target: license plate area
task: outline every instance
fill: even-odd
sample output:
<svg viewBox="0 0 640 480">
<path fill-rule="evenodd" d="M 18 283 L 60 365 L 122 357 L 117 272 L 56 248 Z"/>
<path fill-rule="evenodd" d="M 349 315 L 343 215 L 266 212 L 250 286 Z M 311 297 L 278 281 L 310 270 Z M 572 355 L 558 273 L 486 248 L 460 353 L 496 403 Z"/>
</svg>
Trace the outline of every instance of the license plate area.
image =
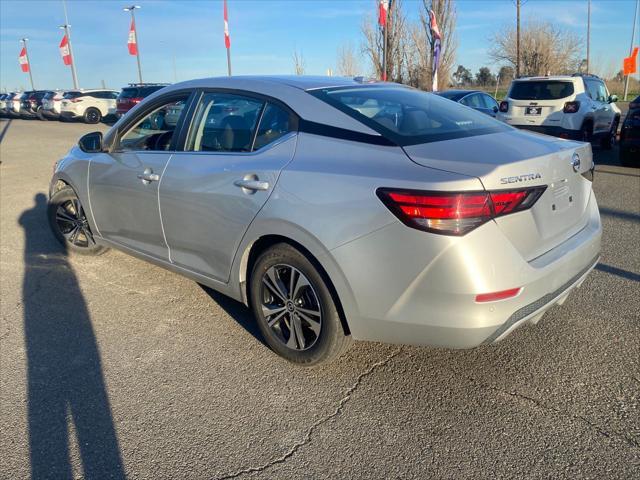
<svg viewBox="0 0 640 480">
<path fill-rule="evenodd" d="M 525 110 L 525 115 L 532 116 L 540 116 L 542 112 L 542 107 L 526 107 Z"/>
<path fill-rule="evenodd" d="M 566 179 L 559 182 L 557 182 L 551 185 L 551 210 L 555 213 L 562 213 L 573 207 L 575 200 L 572 190 L 567 180 Z"/>
</svg>

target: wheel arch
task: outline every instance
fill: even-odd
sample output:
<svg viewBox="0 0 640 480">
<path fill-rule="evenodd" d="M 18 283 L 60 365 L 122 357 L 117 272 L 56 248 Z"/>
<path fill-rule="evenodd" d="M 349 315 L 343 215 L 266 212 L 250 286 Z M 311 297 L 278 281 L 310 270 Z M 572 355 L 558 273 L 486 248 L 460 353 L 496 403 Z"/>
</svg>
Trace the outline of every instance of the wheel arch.
<svg viewBox="0 0 640 480">
<path fill-rule="evenodd" d="M 325 268 L 327 256 L 326 254 L 321 257 L 326 261 L 324 265 L 319 259 L 320 255 L 315 254 L 299 241 L 287 236 L 280 234 L 265 234 L 257 238 L 244 249 L 239 261 L 239 274 L 238 278 L 242 299 L 245 304 L 249 305 L 249 278 L 254 264 L 260 254 L 272 246 L 279 243 L 285 243 L 290 245 L 302 253 L 312 264 L 317 270 L 325 282 L 330 292 L 337 309 L 343 330 L 346 336 L 351 334 L 343 304 L 342 298 L 338 291 L 330 273 L 331 267 Z"/>
</svg>

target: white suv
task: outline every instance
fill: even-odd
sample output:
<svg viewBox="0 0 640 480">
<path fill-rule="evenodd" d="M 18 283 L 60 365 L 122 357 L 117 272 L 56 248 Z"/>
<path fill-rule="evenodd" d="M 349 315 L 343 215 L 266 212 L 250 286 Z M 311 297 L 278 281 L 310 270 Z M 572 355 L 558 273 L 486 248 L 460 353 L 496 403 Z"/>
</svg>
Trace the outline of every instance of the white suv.
<svg viewBox="0 0 640 480">
<path fill-rule="evenodd" d="M 98 89 L 100 90 L 74 90 L 66 92 L 63 97 L 60 110 L 60 119 L 65 120 L 69 119 L 82 118 L 85 123 L 95 124 L 101 121 L 101 119 L 109 115 L 114 114 L 116 107 L 116 102 L 119 92 L 112 90 Z"/>
<path fill-rule="evenodd" d="M 602 148 L 610 148 L 614 145 L 621 112 L 615 104 L 618 98 L 614 95 L 610 95 L 604 82 L 598 76 L 577 74 L 570 76 L 552 76 L 520 78 L 512 82 L 507 97 L 500 104 L 496 118 L 516 127 L 569 139 L 580 140 L 587 142 L 600 141 Z"/>
</svg>

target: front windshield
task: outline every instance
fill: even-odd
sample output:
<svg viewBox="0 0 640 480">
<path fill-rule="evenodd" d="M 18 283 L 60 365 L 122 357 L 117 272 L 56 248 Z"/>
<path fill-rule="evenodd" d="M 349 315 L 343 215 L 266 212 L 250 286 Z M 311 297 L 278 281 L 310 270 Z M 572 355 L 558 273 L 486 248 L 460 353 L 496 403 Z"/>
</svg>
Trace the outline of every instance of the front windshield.
<svg viewBox="0 0 640 480">
<path fill-rule="evenodd" d="M 512 128 L 488 116 L 441 97 L 437 95 L 406 87 L 382 85 L 383 86 L 341 87 L 315 90 L 310 93 L 363 123 L 395 143 L 402 146 L 501 132 Z"/>
</svg>

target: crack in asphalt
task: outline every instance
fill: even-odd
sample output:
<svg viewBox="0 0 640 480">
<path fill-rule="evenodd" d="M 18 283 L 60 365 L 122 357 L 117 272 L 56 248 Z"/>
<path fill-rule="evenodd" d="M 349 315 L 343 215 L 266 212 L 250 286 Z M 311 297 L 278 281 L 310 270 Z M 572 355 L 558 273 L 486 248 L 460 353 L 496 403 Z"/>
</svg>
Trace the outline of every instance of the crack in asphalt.
<svg viewBox="0 0 640 480">
<path fill-rule="evenodd" d="M 575 419 L 580 421 L 601 435 L 612 440 L 618 440 L 628 444 L 632 448 L 640 448 L 640 443 L 634 439 L 615 432 L 610 432 L 604 429 L 583 416 L 578 414 L 574 414 L 560 409 L 551 405 L 544 404 L 538 399 L 513 391 L 504 390 L 494 385 L 478 382 L 474 378 L 470 378 L 476 385 L 532 403 L 541 409 L 554 412 L 559 415 Z"/>
<path fill-rule="evenodd" d="M 216 477 L 215 480 L 227 480 L 235 478 L 245 474 L 262 472 L 275 465 L 280 464 L 285 462 L 296 453 L 301 448 L 310 442 L 313 432 L 319 427 L 340 414 L 351 398 L 352 394 L 358 389 L 364 379 L 372 374 L 379 368 L 384 366 L 402 351 L 402 346 L 382 360 L 374 363 L 366 370 L 359 375 L 353 385 L 347 389 L 344 396 L 340 399 L 336 408 L 332 413 L 318 420 L 308 428 L 302 440 L 296 443 L 283 455 L 268 462 L 260 466 L 246 468 L 220 477 Z"/>
</svg>

